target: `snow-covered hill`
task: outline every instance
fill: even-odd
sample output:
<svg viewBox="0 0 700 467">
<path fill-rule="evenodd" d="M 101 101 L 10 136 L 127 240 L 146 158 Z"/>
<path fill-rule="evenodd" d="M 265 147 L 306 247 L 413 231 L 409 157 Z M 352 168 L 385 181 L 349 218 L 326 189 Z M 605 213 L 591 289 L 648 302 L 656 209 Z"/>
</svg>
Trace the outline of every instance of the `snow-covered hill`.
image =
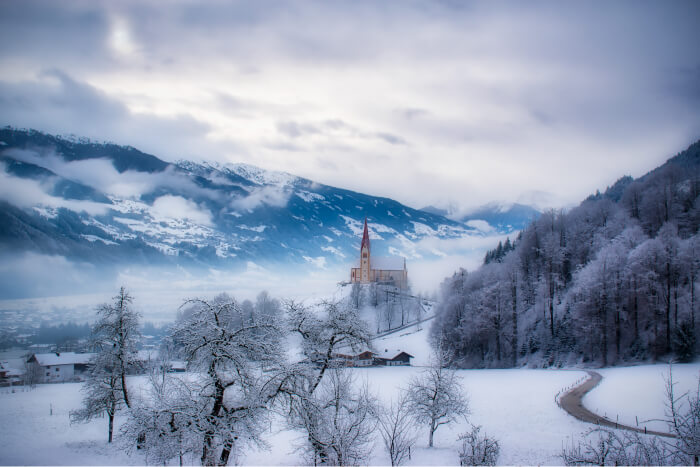
<svg viewBox="0 0 700 467">
<path fill-rule="evenodd" d="M 60 256 L 93 264 L 163 264 L 235 268 L 252 262 L 263 265 L 282 263 L 317 268 L 349 262 L 356 256 L 363 218 L 368 217 L 374 252 L 398 255 L 411 259 L 430 259 L 446 255 L 439 243 L 471 236 L 484 236 L 482 232 L 442 216 L 413 209 L 391 200 L 324 185 L 286 173 L 275 172 L 244 164 L 199 163 L 188 161 L 168 163 L 130 147 L 102 144 L 74 138 L 66 139 L 32 131 L 5 128 L 0 131 L 0 250 L 7 252 L 29 251 Z"/>
</svg>

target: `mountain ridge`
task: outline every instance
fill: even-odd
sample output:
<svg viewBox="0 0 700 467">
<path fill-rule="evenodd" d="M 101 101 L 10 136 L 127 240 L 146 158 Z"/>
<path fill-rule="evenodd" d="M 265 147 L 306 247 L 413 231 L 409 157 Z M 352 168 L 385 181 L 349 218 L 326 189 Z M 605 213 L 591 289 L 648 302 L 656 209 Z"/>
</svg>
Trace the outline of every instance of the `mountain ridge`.
<svg viewBox="0 0 700 467">
<path fill-rule="evenodd" d="M 400 255 L 410 259 L 434 258 L 446 255 L 436 244 L 442 241 L 483 235 L 478 231 L 455 221 L 411 208 L 389 198 L 378 197 L 326 185 L 283 172 L 269 171 L 247 164 L 181 161 L 169 163 L 131 147 L 80 139 L 68 140 L 33 130 L 18 130 L 7 127 L 0 129 L 0 173 L 6 185 L 27 196 L 12 195 L 10 188 L 1 193 L 0 218 L 4 221 L 0 233 L 0 253 L 31 251 L 99 264 L 139 262 L 160 264 L 236 268 L 252 262 L 258 264 L 286 263 L 320 268 L 349 262 L 357 252 L 361 220 L 368 216 L 374 246 L 380 254 Z"/>
</svg>

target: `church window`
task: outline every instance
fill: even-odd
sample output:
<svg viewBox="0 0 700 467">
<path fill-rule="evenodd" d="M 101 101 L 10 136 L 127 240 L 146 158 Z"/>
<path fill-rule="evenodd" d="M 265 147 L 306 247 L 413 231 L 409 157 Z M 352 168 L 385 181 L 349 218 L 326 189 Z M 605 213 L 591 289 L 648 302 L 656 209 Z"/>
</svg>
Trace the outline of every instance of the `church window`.
<svg viewBox="0 0 700 467">
<path fill-rule="evenodd" d="M 365 251 L 362 256 L 363 258 L 367 258 L 367 254 Z"/>
</svg>

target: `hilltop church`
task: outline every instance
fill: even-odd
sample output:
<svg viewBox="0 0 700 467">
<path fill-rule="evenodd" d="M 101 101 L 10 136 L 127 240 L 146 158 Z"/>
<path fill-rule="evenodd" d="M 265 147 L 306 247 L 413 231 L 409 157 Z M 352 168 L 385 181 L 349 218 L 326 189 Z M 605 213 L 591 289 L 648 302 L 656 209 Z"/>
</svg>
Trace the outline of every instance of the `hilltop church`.
<svg viewBox="0 0 700 467">
<path fill-rule="evenodd" d="M 371 252 L 367 221 L 365 217 L 363 234 L 360 251 L 360 257 L 351 269 L 351 283 L 378 283 L 395 286 L 405 290 L 408 285 L 407 271 L 405 258 L 395 256 L 387 257 L 372 257 Z"/>
</svg>

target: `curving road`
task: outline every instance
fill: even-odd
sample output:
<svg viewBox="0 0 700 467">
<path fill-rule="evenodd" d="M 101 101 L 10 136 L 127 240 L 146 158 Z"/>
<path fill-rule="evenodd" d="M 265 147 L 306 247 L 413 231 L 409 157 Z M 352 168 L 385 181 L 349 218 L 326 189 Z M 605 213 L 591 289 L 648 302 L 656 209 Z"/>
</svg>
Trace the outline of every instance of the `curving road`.
<svg viewBox="0 0 700 467">
<path fill-rule="evenodd" d="M 598 372 L 592 371 L 587 371 L 590 377 L 585 381 L 562 395 L 559 399 L 560 407 L 574 417 L 581 421 L 607 427 L 621 429 L 664 437 L 675 438 L 675 435 L 663 432 L 654 431 L 636 427 L 629 426 L 617 423 L 599 415 L 587 409 L 583 404 L 582 400 L 584 396 L 598 385 L 603 378 Z"/>
</svg>

